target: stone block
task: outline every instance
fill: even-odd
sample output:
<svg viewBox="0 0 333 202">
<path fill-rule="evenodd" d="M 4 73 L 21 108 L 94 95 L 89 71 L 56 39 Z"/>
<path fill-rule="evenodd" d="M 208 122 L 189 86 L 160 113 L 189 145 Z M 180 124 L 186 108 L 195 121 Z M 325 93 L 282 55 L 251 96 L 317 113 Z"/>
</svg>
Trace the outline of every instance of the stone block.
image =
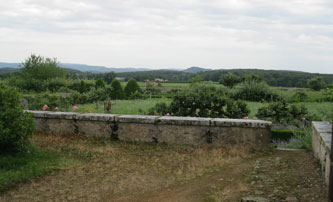
<svg viewBox="0 0 333 202">
<path fill-rule="evenodd" d="M 157 123 L 158 116 L 140 115 L 122 115 L 118 117 L 118 122 L 121 123 L 137 123 L 152 124 Z"/>
<path fill-rule="evenodd" d="M 119 115 L 109 114 L 103 114 L 91 113 L 87 113 L 85 114 L 77 114 L 76 116 L 76 120 L 85 121 L 95 121 L 110 122 L 114 122 L 118 116 Z"/>
<path fill-rule="evenodd" d="M 190 117 L 185 117 L 167 116 L 163 116 L 158 119 L 158 123 L 160 124 L 167 125 L 182 125 L 187 126 L 185 125 L 196 126 L 210 126 L 211 124 L 211 118 Z"/>
</svg>

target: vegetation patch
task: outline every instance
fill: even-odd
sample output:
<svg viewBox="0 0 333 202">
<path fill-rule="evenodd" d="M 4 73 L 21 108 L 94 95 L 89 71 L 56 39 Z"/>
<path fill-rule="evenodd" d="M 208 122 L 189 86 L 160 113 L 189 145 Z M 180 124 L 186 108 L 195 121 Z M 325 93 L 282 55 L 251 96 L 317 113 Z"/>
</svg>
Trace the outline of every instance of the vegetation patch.
<svg viewBox="0 0 333 202">
<path fill-rule="evenodd" d="M 25 182 L 34 178 L 42 176 L 56 170 L 62 169 L 76 161 L 65 157 L 56 152 L 45 151 L 38 149 L 30 148 L 29 152 L 22 152 L 14 154 L 1 154 L 0 157 L 0 193 L 13 187 L 22 182 Z"/>
</svg>

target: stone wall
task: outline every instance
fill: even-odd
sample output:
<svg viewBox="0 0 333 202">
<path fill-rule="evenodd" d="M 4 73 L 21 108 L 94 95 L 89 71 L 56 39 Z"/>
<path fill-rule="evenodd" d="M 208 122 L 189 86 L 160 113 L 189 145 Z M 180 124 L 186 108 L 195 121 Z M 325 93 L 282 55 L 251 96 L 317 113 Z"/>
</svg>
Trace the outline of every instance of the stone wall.
<svg viewBox="0 0 333 202">
<path fill-rule="evenodd" d="M 312 135 L 312 144 L 314 155 L 317 159 L 319 159 L 321 165 L 321 169 L 325 178 L 325 181 L 328 186 L 329 175 L 330 171 L 330 159 L 331 141 L 332 127 L 330 123 L 328 122 L 312 122 L 312 126 L 313 130 Z"/>
<path fill-rule="evenodd" d="M 271 130 L 271 122 L 255 120 L 208 118 L 186 117 L 162 116 L 128 115 L 98 114 L 90 113 L 86 114 L 62 112 L 27 111 L 35 118 L 36 128 L 36 134 L 66 135 L 77 135 L 108 138 L 115 140 L 130 141 L 153 142 L 159 143 L 197 145 L 209 144 L 226 147 L 233 147 L 237 146 L 252 150 L 262 150 L 268 148 L 270 140 Z"/>
</svg>

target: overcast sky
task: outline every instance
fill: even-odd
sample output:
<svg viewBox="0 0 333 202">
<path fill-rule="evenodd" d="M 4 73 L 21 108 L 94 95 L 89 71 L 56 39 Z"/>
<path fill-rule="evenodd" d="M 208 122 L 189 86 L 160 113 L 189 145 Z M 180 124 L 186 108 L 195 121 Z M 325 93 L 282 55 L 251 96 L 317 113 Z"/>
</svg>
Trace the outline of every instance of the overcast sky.
<svg viewBox="0 0 333 202">
<path fill-rule="evenodd" d="M 250 68 L 295 70 L 325 73 L 333 73 L 333 0 L 327 0 L 177 0 L 64 0 L 0 0 L 0 62 L 21 62 L 32 53 L 48 57 L 55 57 L 61 62 L 120 67 L 171 68 L 185 68 L 196 66 L 215 69 L 224 68 Z"/>
</svg>

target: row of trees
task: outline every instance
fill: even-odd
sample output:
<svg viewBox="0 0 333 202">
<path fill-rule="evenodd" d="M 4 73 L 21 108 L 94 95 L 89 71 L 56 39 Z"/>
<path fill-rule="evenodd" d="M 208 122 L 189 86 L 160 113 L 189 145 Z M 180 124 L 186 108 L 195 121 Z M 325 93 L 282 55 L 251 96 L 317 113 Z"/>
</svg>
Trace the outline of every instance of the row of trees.
<svg viewBox="0 0 333 202">
<path fill-rule="evenodd" d="M 264 78 L 258 75 L 253 74 L 249 75 L 246 75 L 241 78 L 231 73 L 223 74 L 219 82 L 224 85 L 230 88 L 232 88 L 236 85 L 241 82 L 245 83 L 258 82 L 263 82 L 264 80 Z M 318 76 L 308 80 L 307 83 L 310 89 L 317 91 L 318 91 L 325 88 L 326 86 L 326 84 L 322 77 L 320 77 Z"/>
</svg>

